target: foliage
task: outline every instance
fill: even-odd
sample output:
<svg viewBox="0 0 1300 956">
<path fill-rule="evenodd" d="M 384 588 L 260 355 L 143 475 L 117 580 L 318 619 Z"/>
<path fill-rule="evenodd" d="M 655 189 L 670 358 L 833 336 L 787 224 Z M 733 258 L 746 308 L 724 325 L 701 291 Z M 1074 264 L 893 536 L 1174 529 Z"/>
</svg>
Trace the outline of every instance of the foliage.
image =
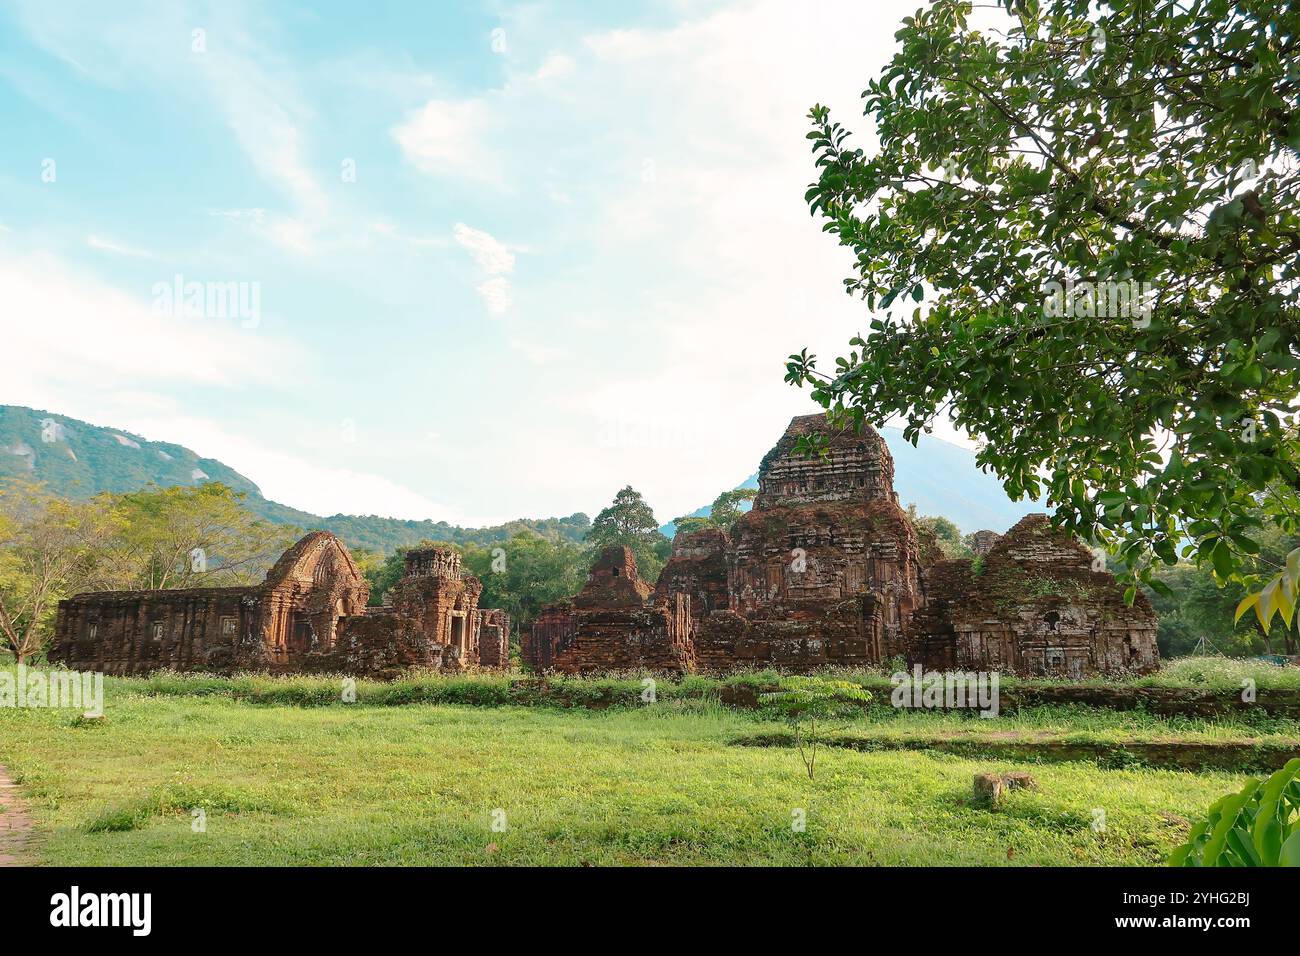
<svg viewBox="0 0 1300 956">
<path fill-rule="evenodd" d="M 692 515 L 677 517 L 672 523 L 675 529 L 675 533 L 688 533 L 716 526 L 709 516 L 696 516 Z"/>
<path fill-rule="evenodd" d="M 1295 758 L 1266 780 L 1250 779 L 1240 792 L 1223 797 L 1210 807 L 1207 817 L 1193 828 L 1186 844 L 1175 851 L 1169 861 L 1171 866 L 1275 866 L 1300 867 L 1300 758 Z"/>
<path fill-rule="evenodd" d="M 729 533 L 736 522 L 748 509 L 741 509 L 740 504 L 752 502 L 758 493 L 756 488 L 742 487 L 721 492 L 713 501 L 706 515 L 691 515 L 675 518 L 673 522 L 676 532 L 690 532 L 706 528 L 717 528 Z"/>
<path fill-rule="evenodd" d="M 742 502 L 752 502 L 757 495 L 757 490 L 750 488 L 738 488 L 721 493 L 714 501 L 711 506 L 710 519 L 714 525 L 729 533 L 736 522 L 744 512 L 739 506 Z"/>
<path fill-rule="evenodd" d="M 959 527 L 951 520 L 942 516 L 920 516 L 914 504 L 908 504 L 908 517 L 917 529 L 927 531 L 934 535 L 936 543 L 946 558 L 961 558 L 970 557 L 972 553 L 969 543 L 963 536 Z"/>
<path fill-rule="evenodd" d="M 1293 532 L 1300 521 L 1300 445 L 1288 420 L 1300 388 L 1300 310 L 1297 303 L 1300 242 L 1300 72 L 1300 7 L 1262 2 L 1195 4 L 1109 0 L 1091 21 L 1088 6 L 1069 0 L 1003 4 L 995 30 L 973 29 L 968 1 L 939 0 L 903 21 L 896 55 L 863 94 L 879 145 L 868 154 L 846 144 L 849 133 L 821 105 L 813 107 L 811 141 L 820 175 L 805 198 L 858 263 L 845 288 L 880 311 L 828 375 L 805 350 L 788 361 L 787 378 L 848 423 L 903 417 L 912 442 L 942 414 L 984 442 L 977 461 L 997 473 L 1012 497 L 1047 495 L 1057 522 L 1118 555 L 1128 574 L 1153 584 L 1152 565 L 1194 556 L 1222 581 L 1244 575 L 1242 559 L 1258 552 L 1261 500 L 1269 521 Z"/>
<path fill-rule="evenodd" d="M 814 676 L 793 676 L 782 679 L 778 691 L 761 694 L 760 699 L 761 709 L 768 714 L 789 724 L 794 732 L 796 744 L 810 781 L 814 776 L 819 738 L 818 719 L 824 723 L 845 714 L 846 705 L 866 703 L 872 696 L 859 685 L 846 681 Z M 803 730 L 805 723 L 807 727 L 806 736 Z"/>
<path fill-rule="evenodd" d="M 640 494 L 630 486 L 626 486 L 616 494 L 611 505 L 602 510 L 593 521 L 584 539 L 591 545 L 593 559 L 604 548 L 613 545 L 626 545 L 634 551 L 641 577 L 652 582 L 666 562 L 671 550 L 671 543 L 659 530 L 653 511 Z"/>
<path fill-rule="evenodd" d="M 1300 667 L 1289 666 L 1281 667 L 1264 661 L 1235 659 L 1216 655 L 1183 658 L 1166 662 L 1157 672 L 1132 679 L 1131 683 L 1137 686 L 1168 687 L 1239 693 L 1245 686 L 1253 686 L 1258 690 L 1285 689 L 1300 690 Z"/>
<path fill-rule="evenodd" d="M 585 579 L 590 562 L 588 552 L 570 541 L 546 539 L 532 533 L 520 533 L 498 546 L 468 545 L 463 550 L 465 564 L 484 584 L 479 606 L 486 608 L 501 608 L 509 614 L 516 632 L 530 624 L 542 607 L 578 593 Z"/>
<path fill-rule="evenodd" d="M 115 513 L 119 527 L 113 543 L 112 561 L 119 586 L 125 589 L 153 589 L 226 586 L 260 583 L 268 569 L 301 534 L 298 529 L 269 523 L 257 517 L 247 507 L 246 495 L 216 482 L 198 486 L 155 489 L 99 498 Z"/>
<path fill-rule="evenodd" d="M 48 641 L 58 601 L 100 580 L 110 542 L 121 527 L 108 502 L 101 500 L 85 503 L 62 501 L 47 494 L 40 486 L 22 482 L 10 482 L 0 485 L 0 638 L 21 664 L 42 651 Z"/>
<path fill-rule="evenodd" d="M 478 606 L 484 608 L 499 608 L 509 613 L 515 633 L 528 626 L 543 606 L 575 594 L 581 587 L 590 563 L 588 550 L 564 539 L 547 539 L 530 532 L 522 532 L 496 546 L 429 541 L 421 542 L 417 547 L 446 547 L 461 553 L 463 567 L 484 585 Z M 369 562 L 363 570 L 371 587 L 370 604 L 380 605 L 384 595 L 400 581 L 405 572 L 405 555 L 410 549 L 400 549 L 381 561 Z"/>
<path fill-rule="evenodd" d="M 256 583 L 297 536 L 297 530 L 263 521 L 246 509 L 244 495 L 218 483 L 133 492 L 122 495 L 100 494 L 87 501 L 60 500 L 38 484 L 11 480 L 0 484 L 0 634 L 21 660 L 40 652 L 49 639 L 58 602 L 84 590 L 153 589 Z"/>
</svg>

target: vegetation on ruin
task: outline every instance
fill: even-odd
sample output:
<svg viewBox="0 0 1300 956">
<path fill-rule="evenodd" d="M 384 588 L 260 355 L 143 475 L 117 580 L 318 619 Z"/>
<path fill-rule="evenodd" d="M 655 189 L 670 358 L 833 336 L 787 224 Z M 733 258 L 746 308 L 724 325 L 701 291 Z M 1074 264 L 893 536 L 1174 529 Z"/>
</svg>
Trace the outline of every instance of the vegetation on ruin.
<svg viewBox="0 0 1300 956">
<path fill-rule="evenodd" d="M 111 680 L 104 722 L 79 723 L 66 712 L 0 709 L 0 758 L 24 789 L 42 833 L 41 862 L 81 865 L 290 864 L 597 864 L 1160 865 L 1187 836 L 1189 824 L 1221 793 L 1241 788 L 1242 775 L 1161 771 L 1138 767 L 1108 769 L 1086 762 L 1032 764 L 1040 791 L 1013 794 L 999 811 L 980 808 L 970 797 L 973 774 L 1025 768 L 1022 762 L 921 752 L 825 751 L 812 781 L 787 749 L 735 746 L 734 739 L 781 725 L 704 700 L 673 699 L 607 710 L 429 705 L 386 707 L 364 703 L 334 707 L 257 706 L 217 694 L 201 697 L 117 693 L 138 682 Z M 950 715 L 893 715 L 899 727 L 980 726 L 989 722 Z M 1082 725 L 1094 716 L 1056 714 L 1049 720 Z M 205 832 L 194 832 L 195 810 L 202 810 Z M 1110 714 L 1104 720 L 1142 721 L 1151 718 Z M 1106 828 L 1094 829 L 1097 808 L 1105 810 Z M 796 811 L 803 811 L 803 833 L 792 826 Z"/>
<path fill-rule="evenodd" d="M 671 543 L 659 530 L 653 511 L 640 494 L 630 486 L 626 486 L 616 494 L 611 504 L 598 513 L 584 539 L 590 547 L 593 560 L 604 548 L 614 545 L 624 545 L 631 548 L 636 558 L 640 578 L 653 583 L 671 553 Z"/>
<path fill-rule="evenodd" d="M 87 501 L 64 500 L 49 494 L 43 486 L 14 480 L 0 482 L 0 641 L 23 660 L 40 654 L 50 639 L 58 601 L 84 591 L 228 586 L 261 582 L 267 570 L 298 535 L 297 530 L 263 521 L 245 507 L 243 495 L 219 484 L 97 495 Z"/>
<path fill-rule="evenodd" d="M 740 507 L 744 503 L 751 503 L 757 495 L 757 488 L 740 487 L 720 493 L 709 506 L 707 515 L 691 515 L 675 518 L 672 523 L 677 532 L 689 532 L 707 528 L 716 528 L 729 533 L 736 522 L 748 509 Z"/>
<path fill-rule="evenodd" d="M 944 415 L 984 442 L 977 459 L 999 475 L 1011 496 L 1045 494 L 1058 522 L 1114 551 L 1130 574 L 1160 590 L 1154 567 L 1191 557 L 1222 581 L 1251 578 L 1263 519 L 1292 534 L 1300 527 L 1300 444 L 1291 421 L 1300 387 L 1300 9 L 1264 2 L 1192 4 L 1108 0 L 1097 12 L 1072 0 L 1003 1 L 992 28 L 978 28 L 967 0 L 939 0 L 902 22 L 895 56 L 863 94 L 877 143 L 864 152 L 822 105 L 812 108 L 810 138 L 819 177 L 806 194 L 811 209 L 858 259 L 846 288 L 877 314 L 830 370 L 805 352 L 790 357 L 787 377 L 847 423 L 904 417 L 911 440 Z M 1108 309 L 1085 283 L 1145 283 L 1149 293 L 1136 309 Z M 1295 588 L 1277 606 L 1288 619 Z"/>
</svg>

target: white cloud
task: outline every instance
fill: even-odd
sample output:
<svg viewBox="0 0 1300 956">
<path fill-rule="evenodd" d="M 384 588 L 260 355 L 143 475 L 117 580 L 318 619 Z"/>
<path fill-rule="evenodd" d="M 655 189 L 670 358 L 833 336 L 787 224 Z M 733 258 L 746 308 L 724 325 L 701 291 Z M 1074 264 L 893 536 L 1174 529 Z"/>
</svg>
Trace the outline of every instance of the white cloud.
<svg viewBox="0 0 1300 956">
<path fill-rule="evenodd" d="M 145 258 L 152 259 L 157 258 L 153 253 L 92 234 L 87 237 L 87 244 L 92 248 L 102 251 L 133 258 Z"/>
<path fill-rule="evenodd" d="M 515 270 L 515 258 L 506 245 L 488 233 L 468 226 L 463 223 L 456 223 L 453 233 L 456 242 L 471 253 L 475 261 L 482 270 L 491 275 L 509 274 Z"/>
<path fill-rule="evenodd" d="M 266 384 L 275 379 L 271 368 L 291 366 L 294 362 L 277 341 L 261 333 L 240 328 L 238 321 L 177 318 L 154 313 L 143 289 L 137 298 L 67 266 L 51 256 L 0 259 L 0 300 L 5 303 L 6 372 L 0 383 L 10 400 L 33 405 L 33 395 L 48 394 L 58 385 L 85 397 L 129 382 L 134 389 L 154 385 L 228 386 Z"/>
<path fill-rule="evenodd" d="M 500 184 L 499 162 L 484 144 L 484 140 L 490 129 L 489 111 L 485 103 L 477 98 L 459 101 L 432 99 L 392 129 L 392 134 L 408 161 L 424 173 L 435 176 L 447 175 Z"/>
<path fill-rule="evenodd" d="M 477 290 L 483 299 L 490 314 L 499 316 L 507 313 L 512 306 L 513 296 L 511 284 L 505 276 L 513 272 L 515 267 L 515 257 L 508 247 L 487 232 L 470 227 L 462 223 L 456 223 L 453 232 L 455 241 L 470 253 L 480 270 L 491 277 L 478 285 Z"/>
<path fill-rule="evenodd" d="M 294 454 L 277 447 L 267 447 L 206 418 L 177 414 L 128 417 L 122 427 L 152 440 L 177 441 L 204 457 L 215 458 L 257 483 L 266 498 L 320 515 L 347 514 L 378 514 L 385 517 L 416 520 L 431 519 L 465 525 L 490 524 L 501 520 L 491 515 L 486 520 L 438 503 L 402 484 L 373 473 L 334 465 L 318 457 Z"/>
<path fill-rule="evenodd" d="M 496 158 L 495 174 L 523 195 L 568 201 L 546 240 L 550 263 L 563 251 L 582 260 L 579 274 L 527 287 L 530 330 L 507 343 L 537 369 L 528 424 L 550 458 L 585 461 L 583 474 L 568 479 L 572 504 L 590 510 L 601 489 L 631 480 L 666 517 L 692 509 L 752 472 L 793 415 L 813 411 L 807 396 L 782 382 L 784 357 L 806 346 L 829 362 L 870 319 L 863 305 L 842 293 L 853 259 L 810 217 L 802 195 L 816 173 L 805 136 L 810 105 L 824 102 L 860 133 L 854 143 L 869 146 L 869 123 L 861 117 L 859 93 L 893 53 L 895 27 L 913 8 L 912 0 L 873 4 L 836 0 L 814 18 L 793 18 L 782 0 L 743 0 L 664 29 L 609 30 L 561 45 L 533 72 L 515 72 L 501 88 L 463 101 L 434 100 L 426 106 L 420 128 L 437 147 L 419 169 L 441 176 L 469 173 L 472 165 L 452 163 L 450 155 Z M 581 312 L 609 315 L 613 325 L 561 349 L 549 344 L 571 328 L 577 293 Z M 544 374 L 567 351 L 586 356 L 588 373 L 547 392 Z M 605 444 L 610 409 L 637 409 Z M 703 418 L 726 426 L 692 429 Z M 829 20 L 838 24 L 832 36 L 820 25 Z"/>
<path fill-rule="evenodd" d="M 509 281 L 502 277 L 498 276 L 485 281 L 476 287 L 484 301 L 489 313 L 499 316 L 508 313 L 513 303 L 512 289 Z"/>
<path fill-rule="evenodd" d="M 316 233 L 326 226 L 331 212 L 329 198 L 307 158 L 311 153 L 304 130 L 313 117 L 292 69 L 265 42 L 275 32 L 267 16 L 253 8 L 218 6 L 200 13 L 181 4 L 145 4 L 122 10 L 88 8 L 75 12 L 38 2 L 20 3 L 20 16 L 31 39 L 82 74 L 114 89 L 129 89 L 143 79 L 221 117 L 260 176 L 284 195 L 289 205 L 286 212 L 266 212 L 251 223 L 265 238 L 299 254 L 313 251 Z M 196 22 L 202 22 L 207 37 L 202 53 L 191 48 L 191 35 Z"/>
</svg>

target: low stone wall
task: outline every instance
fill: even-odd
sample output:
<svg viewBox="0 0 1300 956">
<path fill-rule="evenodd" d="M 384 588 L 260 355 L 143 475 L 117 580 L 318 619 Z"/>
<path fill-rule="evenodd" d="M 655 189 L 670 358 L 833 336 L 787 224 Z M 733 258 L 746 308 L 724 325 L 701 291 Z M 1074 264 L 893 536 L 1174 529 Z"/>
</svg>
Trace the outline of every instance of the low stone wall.
<svg viewBox="0 0 1300 956">
<path fill-rule="evenodd" d="M 1005 687 L 999 689 L 999 709 L 1003 713 L 1022 707 L 1077 705 L 1117 710 L 1141 709 L 1160 717 L 1176 716 L 1209 718 L 1262 711 L 1270 716 L 1300 720 L 1300 690 L 1286 689 L 1258 690 L 1254 702 L 1243 701 L 1238 691 L 1199 691 L 1177 688 L 1112 685 L 1104 686 L 1081 684 Z M 749 708 L 757 707 L 759 694 L 778 690 L 775 685 L 765 686 L 737 684 L 723 686 L 720 693 L 722 702 L 730 706 Z M 866 685 L 873 698 L 863 706 L 891 706 L 890 694 L 892 687 L 883 680 L 879 685 Z M 973 702 L 969 707 L 958 709 L 978 709 Z"/>
<path fill-rule="evenodd" d="M 1093 761 L 1110 768 L 1138 765 L 1156 768 L 1193 771 L 1208 770 L 1267 772 L 1282 768 L 1288 761 L 1300 756 L 1300 743 L 1259 742 L 1145 741 L 1119 743 L 1064 741 L 1020 741 L 930 738 L 877 738 L 850 736 L 832 736 L 823 739 L 824 744 L 861 751 L 922 750 L 943 752 L 963 757 L 1026 761 Z M 793 735 L 783 733 L 746 736 L 730 741 L 734 746 L 795 746 Z"/>
</svg>

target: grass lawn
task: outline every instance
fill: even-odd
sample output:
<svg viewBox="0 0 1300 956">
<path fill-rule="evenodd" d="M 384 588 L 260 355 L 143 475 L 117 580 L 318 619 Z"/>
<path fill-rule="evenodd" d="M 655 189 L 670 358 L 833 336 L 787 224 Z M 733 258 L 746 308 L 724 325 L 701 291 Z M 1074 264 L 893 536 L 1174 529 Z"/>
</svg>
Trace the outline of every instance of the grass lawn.
<svg viewBox="0 0 1300 956">
<path fill-rule="evenodd" d="M 1013 763 L 924 752 L 821 751 L 815 782 L 808 780 L 796 751 L 735 745 L 730 740 L 780 727 L 701 699 L 670 699 L 647 707 L 600 710 L 446 704 L 297 706 L 259 704 L 226 696 L 142 692 L 139 684 L 110 682 L 108 716 L 102 725 L 80 723 L 67 711 L 0 709 L 0 761 L 21 784 L 42 833 L 41 862 L 66 865 L 381 864 L 1045 864 L 1159 865 L 1214 799 L 1241 786 L 1242 774 L 1100 768 L 1090 763 Z M 1045 711 L 999 717 L 999 731 L 1232 739 L 1295 734 L 1294 724 L 1174 723 L 1139 714 Z M 964 716 L 883 712 L 855 720 L 855 731 L 992 733 L 991 721 Z M 1016 791 L 997 812 L 977 807 L 969 800 L 974 773 L 1028 768 L 1041 784 L 1040 792 Z M 206 832 L 192 832 L 193 809 L 206 813 Z M 504 810 L 505 832 L 492 831 L 495 810 Z M 804 833 L 791 826 L 800 809 L 807 819 Z M 1105 827 L 1094 832 L 1095 811 L 1105 811 Z"/>
</svg>

